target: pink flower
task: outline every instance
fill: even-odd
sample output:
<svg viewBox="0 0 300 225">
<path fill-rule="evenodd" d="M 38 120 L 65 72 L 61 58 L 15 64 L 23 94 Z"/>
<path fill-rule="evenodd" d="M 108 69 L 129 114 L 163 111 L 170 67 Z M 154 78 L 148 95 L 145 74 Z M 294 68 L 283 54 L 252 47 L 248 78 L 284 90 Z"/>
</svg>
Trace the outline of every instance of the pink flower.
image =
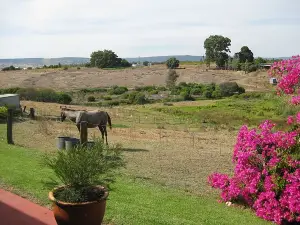
<svg viewBox="0 0 300 225">
<path fill-rule="evenodd" d="M 289 154 L 293 151 L 300 151 L 300 144 L 299 142 L 300 134 L 299 130 L 286 132 L 282 131 L 273 131 L 275 124 L 268 120 L 258 125 L 258 129 L 250 129 L 245 125 L 240 128 L 234 148 L 233 156 L 232 160 L 235 165 L 233 178 L 223 174 L 215 173 L 209 176 L 208 181 L 211 186 L 221 190 L 221 197 L 223 201 L 233 201 L 241 199 L 256 211 L 256 215 L 266 220 L 272 221 L 280 225 L 284 219 L 290 222 L 300 222 L 300 160 L 296 160 Z M 291 59 L 273 63 L 272 68 L 268 71 L 271 76 L 275 76 L 279 78 L 278 89 L 278 93 L 293 94 L 295 93 L 300 94 L 300 56 L 295 56 Z M 290 115 L 287 119 L 287 124 L 292 125 L 295 123 L 300 124 L 300 112 L 294 117 Z M 294 96 L 291 100 L 291 104 L 300 104 L 300 96 Z"/>
<path fill-rule="evenodd" d="M 294 123 L 294 117 L 292 116 L 288 116 L 287 123 L 288 124 L 290 125 Z"/>
</svg>

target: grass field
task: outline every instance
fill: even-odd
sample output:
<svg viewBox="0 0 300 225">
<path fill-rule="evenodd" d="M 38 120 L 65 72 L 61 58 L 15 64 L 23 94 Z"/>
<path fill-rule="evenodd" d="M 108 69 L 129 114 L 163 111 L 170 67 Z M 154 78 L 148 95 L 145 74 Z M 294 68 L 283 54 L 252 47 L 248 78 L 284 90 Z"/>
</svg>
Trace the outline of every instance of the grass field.
<svg viewBox="0 0 300 225">
<path fill-rule="evenodd" d="M 137 181 L 125 176 L 120 176 L 112 187 L 107 205 L 107 211 L 105 217 L 105 221 L 110 224 L 125 225 L 131 224 L 136 225 L 143 224 L 163 224 L 165 225 L 194 224 L 200 225 L 209 224 L 270 224 L 257 218 L 248 210 L 232 207 L 228 207 L 223 204 L 218 204 L 214 199 L 205 197 L 199 197 L 169 188 L 151 184 L 146 181 Z M 9 146 L 2 140 L 0 144 L 0 186 L 38 202 L 43 205 L 48 205 L 47 194 L 51 187 L 48 182 L 50 178 L 55 179 L 54 173 L 41 164 L 42 151 L 38 150 L 25 148 L 17 146 Z"/>
<path fill-rule="evenodd" d="M 205 100 L 189 102 L 178 102 L 167 105 L 160 103 L 137 106 L 130 105 L 107 108 L 101 108 L 109 113 L 112 119 L 113 129 L 108 131 L 108 142 L 122 145 L 127 166 L 122 170 L 117 182 L 113 186 L 108 206 L 106 221 L 115 224 L 243 224 L 269 224 L 256 218 L 250 211 L 237 208 L 232 208 L 216 202 L 218 197 L 217 192 L 207 185 L 207 176 L 213 172 L 232 174 L 233 166 L 231 158 L 238 131 L 241 125 L 245 124 L 255 127 L 263 120 L 270 119 L 278 124 L 279 129 L 286 127 L 286 116 L 294 114 L 300 109 L 286 104 L 286 99 L 270 93 L 261 93 L 255 92 L 218 100 Z M 42 182 L 47 175 L 52 173 L 37 162 L 44 151 L 55 150 L 57 136 L 64 135 L 79 137 L 76 126 L 69 122 L 60 122 L 53 119 L 48 119 L 43 116 L 59 117 L 60 111 L 59 104 L 38 102 L 22 101 L 22 106 L 34 107 L 38 116 L 37 120 L 23 120 L 14 123 L 14 140 L 17 146 L 9 147 L 3 143 L 5 139 L 5 125 L 0 125 L 0 183 L 8 188 L 13 187 L 44 205 L 48 203 L 46 198 L 49 188 Z M 89 138 L 100 135 L 98 129 L 89 129 Z M 97 109 L 93 107 L 74 105 L 69 107 L 76 109 Z M 131 191 L 136 194 L 130 196 Z"/>
<path fill-rule="evenodd" d="M 122 172 L 133 178 L 144 179 L 156 184 L 160 184 L 170 187 L 201 195 L 210 195 L 214 193 L 206 184 L 207 176 L 211 173 L 217 171 L 232 173 L 233 166 L 231 160 L 233 150 L 239 128 L 244 124 L 255 126 L 267 118 L 279 123 L 278 128 L 285 128 L 286 116 L 295 112 L 298 108 L 286 106 L 283 100 L 271 94 L 259 94 L 255 93 L 219 100 L 208 100 L 192 102 L 182 102 L 174 103 L 172 107 L 161 104 L 107 108 L 103 108 L 112 116 L 113 129 L 108 131 L 108 143 L 119 143 L 123 145 L 125 157 L 128 163 L 127 168 Z M 68 122 L 63 123 L 52 120 L 43 119 L 35 121 L 28 120 L 14 125 L 14 138 L 17 144 L 29 148 L 44 150 L 54 150 L 56 143 L 56 137 L 60 135 L 66 135 L 79 138 L 79 134 L 75 125 Z M 28 107 L 34 107 L 38 115 L 46 115 L 59 116 L 60 109 L 58 104 L 31 102 L 21 102 Z M 89 138 L 101 135 L 97 129 L 89 129 Z M 96 109 L 91 107 L 71 106 L 77 108 Z"/>
</svg>

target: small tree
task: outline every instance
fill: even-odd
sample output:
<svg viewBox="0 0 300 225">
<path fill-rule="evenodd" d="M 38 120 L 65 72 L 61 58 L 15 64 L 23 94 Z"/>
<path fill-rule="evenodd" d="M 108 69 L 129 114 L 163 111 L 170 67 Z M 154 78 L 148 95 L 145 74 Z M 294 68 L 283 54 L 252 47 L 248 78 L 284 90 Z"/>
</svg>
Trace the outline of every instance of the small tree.
<svg viewBox="0 0 300 225">
<path fill-rule="evenodd" d="M 170 69 L 168 72 L 166 82 L 166 86 L 169 88 L 174 87 L 176 83 L 176 81 L 179 76 L 174 69 Z"/>
<path fill-rule="evenodd" d="M 148 61 L 144 61 L 143 64 L 144 66 L 148 66 L 149 62 Z"/>
<path fill-rule="evenodd" d="M 179 67 L 179 60 L 178 60 L 174 57 L 170 58 L 166 61 L 167 68 L 171 69 L 175 69 L 175 68 Z"/>
</svg>

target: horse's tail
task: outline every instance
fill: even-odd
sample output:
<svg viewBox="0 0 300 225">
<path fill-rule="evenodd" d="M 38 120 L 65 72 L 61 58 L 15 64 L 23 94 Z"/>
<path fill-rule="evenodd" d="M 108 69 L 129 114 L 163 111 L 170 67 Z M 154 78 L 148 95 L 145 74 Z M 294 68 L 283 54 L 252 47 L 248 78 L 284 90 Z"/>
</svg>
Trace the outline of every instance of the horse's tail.
<svg viewBox="0 0 300 225">
<path fill-rule="evenodd" d="M 108 113 L 106 112 L 108 119 L 108 123 L 111 130 L 112 128 L 111 119 Z"/>
</svg>

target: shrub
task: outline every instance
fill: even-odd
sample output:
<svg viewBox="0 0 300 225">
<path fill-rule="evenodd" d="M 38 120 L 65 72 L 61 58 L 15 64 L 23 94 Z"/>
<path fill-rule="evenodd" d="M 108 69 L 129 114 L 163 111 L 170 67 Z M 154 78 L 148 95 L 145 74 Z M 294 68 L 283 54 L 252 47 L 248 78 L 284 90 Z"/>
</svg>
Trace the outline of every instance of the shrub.
<svg viewBox="0 0 300 225">
<path fill-rule="evenodd" d="M 254 64 L 250 64 L 252 65 L 249 65 L 248 70 L 248 72 L 255 72 L 258 68 L 258 66 Z"/>
<path fill-rule="evenodd" d="M 105 100 L 112 100 L 112 97 L 108 95 L 106 96 L 101 97 Z"/>
<path fill-rule="evenodd" d="M 148 99 L 146 99 L 145 95 L 142 93 L 134 91 L 135 92 L 131 92 L 128 97 L 129 102 L 132 104 L 145 104 L 149 102 Z"/>
<path fill-rule="evenodd" d="M 180 94 L 183 98 L 183 100 L 188 101 L 194 101 L 195 99 L 191 96 L 190 91 L 190 89 L 188 88 L 184 89 Z"/>
<path fill-rule="evenodd" d="M 72 101 L 72 97 L 66 93 L 62 92 L 55 92 L 54 90 L 50 89 L 45 89 L 25 88 L 10 88 L 8 89 L 2 89 L 1 92 L 2 94 L 9 93 L 14 93 L 19 94 L 20 99 L 23 100 L 35 101 L 44 102 L 51 102 L 64 104 L 68 104 Z"/>
<path fill-rule="evenodd" d="M 244 93 L 240 91 L 244 91 L 245 93 L 245 90 L 240 88 L 236 82 L 224 82 L 219 85 L 221 93 L 222 96 L 226 97 L 234 95 L 236 93 Z"/>
<path fill-rule="evenodd" d="M 105 106 L 116 106 L 120 105 L 120 102 L 116 100 L 113 100 L 104 102 L 103 103 L 102 105 Z"/>
<path fill-rule="evenodd" d="M 123 94 L 128 91 L 127 87 L 118 86 L 114 86 L 108 93 L 112 95 L 119 95 Z"/>
<path fill-rule="evenodd" d="M 167 68 L 171 69 L 175 69 L 175 68 L 179 67 L 179 60 L 178 60 L 174 57 L 170 58 L 166 61 Z"/>
<path fill-rule="evenodd" d="M 221 196 L 223 201 L 231 201 L 242 202 L 250 206 L 256 211 L 256 215 L 266 220 L 272 221 L 278 224 L 299 224 L 300 220 L 300 206 L 299 202 L 300 196 L 300 141 L 300 111 L 296 115 L 287 117 L 287 124 L 291 126 L 289 131 L 274 131 L 275 124 L 268 120 L 261 123 L 257 129 L 250 129 L 245 125 L 241 127 L 238 135 L 233 154 L 233 161 L 235 164 L 234 174 L 231 178 L 225 174 L 213 173 L 208 178 L 210 185 L 221 190 Z M 299 94 L 291 99 L 290 104 L 296 105 L 300 105 L 299 86 L 299 82 L 298 78 L 300 71 L 300 56 L 293 56 L 292 59 L 285 60 L 274 63 L 269 71 L 271 76 L 278 76 L 281 78 L 279 82 L 278 91 L 287 94 Z"/>
<path fill-rule="evenodd" d="M 201 95 L 203 92 L 202 88 L 196 87 L 197 88 L 192 88 L 191 91 L 191 95 Z"/>
<path fill-rule="evenodd" d="M 209 90 L 205 90 L 203 93 L 203 97 L 207 98 L 209 98 L 207 99 L 212 98 L 212 92 L 214 91 Z"/>
<path fill-rule="evenodd" d="M 158 86 L 156 89 L 159 91 L 166 91 L 168 89 L 166 87 L 162 86 Z"/>
<path fill-rule="evenodd" d="M 160 92 L 157 90 L 153 90 L 149 92 L 149 94 L 154 95 L 154 94 L 158 94 Z"/>
<path fill-rule="evenodd" d="M 52 169 L 61 182 L 68 187 L 59 192 L 55 193 L 55 198 L 62 201 L 74 203 L 90 201 L 96 199 L 90 199 L 87 193 L 89 187 L 97 185 L 107 185 L 115 179 L 115 170 L 125 165 L 122 155 L 122 152 L 118 146 L 110 147 L 106 146 L 102 141 L 97 139 L 94 146 L 91 149 L 80 145 L 68 151 L 55 151 L 45 154 L 42 161 L 45 165 Z"/>
<path fill-rule="evenodd" d="M 1 106 L 0 109 L 0 121 L 6 121 L 7 117 L 7 107 Z"/>
<path fill-rule="evenodd" d="M 86 89 L 81 89 L 80 92 L 85 93 L 98 93 L 107 92 L 107 89 L 103 88 L 84 88 Z"/>
<path fill-rule="evenodd" d="M 216 88 L 212 93 L 212 96 L 211 97 L 215 99 L 218 99 L 222 97 L 221 91 L 220 88 Z"/>
<path fill-rule="evenodd" d="M 95 102 L 95 100 L 96 100 L 94 96 L 89 96 L 88 98 L 88 102 Z"/>
<path fill-rule="evenodd" d="M 22 88 L 17 87 L 13 87 L 13 88 L 0 89 L 0 94 L 10 94 L 8 93 L 13 94 L 19 93 L 17 92 Z"/>
<path fill-rule="evenodd" d="M 69 67 L 65 66 L 64 65 L 63 70 L 68 70 L 68 68 Z"/>
</svg>

